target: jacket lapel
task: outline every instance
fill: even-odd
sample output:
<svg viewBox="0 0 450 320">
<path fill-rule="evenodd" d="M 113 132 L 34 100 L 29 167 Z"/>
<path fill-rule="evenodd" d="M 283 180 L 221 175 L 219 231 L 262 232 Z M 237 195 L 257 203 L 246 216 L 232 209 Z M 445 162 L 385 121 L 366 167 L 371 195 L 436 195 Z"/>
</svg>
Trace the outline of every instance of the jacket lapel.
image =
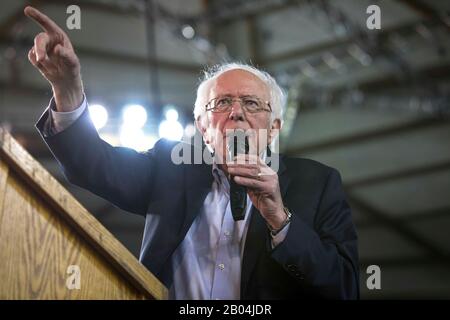
<svg viewBox="0 0 450 320">
<path fill-rule="evenodd" d="M 212 164 L 207 164 L 204 160 L 200 163 L 196 163 L 197 157 L 194 155 L 199 151 L 201 155 L 205 155 L 206 146 L 202 141 L 202 145 L 198 146 L 194 144 L 191 145 L 191 151 L 190 158 L 192 164 L 187 165 L 184 171 L 185 175 L 184 180 L 184 188 L 186 197 L 185 200 L 185 211 L 183 217 L 184 221 L 181 227 L 180 241 L 183 240 L 189 228 L 200 211 L 202 205 L 208 193 L 210 192 L 213 180 L 212 169 Z"/>
<path fill-rule="evenodd" d="M 251 218 L 246 237 L 241 272 L 241 299 L 245 299 L 249 282 L 257 261 L 260 254 L 264 252 L 269 235 L 268 229 L 264 219 L 256 208 L 252 205 Z M 280 165 L 278 173 L 279 178 L 280 190 L 283 199 L 284 199 L 290 180 L 286 170 L 286 167 L 283 161 L 283 156 L 280 154 Z"/>
<path fill-rule="evenodd" d="M 181 238 L 182 240 L 200 210 L 202 205 L 208 193 L 210 192 L 213 180 L 212 169 L 212 165 L 202 164 L 198 164 L 190 165 L 189 169 L 185 171 L 186 176 L 185 180 L 186 200 L 185 198 L 186 208 Z"/>
</svg>

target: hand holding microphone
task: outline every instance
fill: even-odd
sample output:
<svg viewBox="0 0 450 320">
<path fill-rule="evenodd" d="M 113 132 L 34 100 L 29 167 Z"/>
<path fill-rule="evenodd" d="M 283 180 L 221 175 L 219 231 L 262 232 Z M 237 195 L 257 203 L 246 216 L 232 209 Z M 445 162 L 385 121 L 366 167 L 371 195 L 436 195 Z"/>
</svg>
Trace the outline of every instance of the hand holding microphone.
<svg viewBox="0 0 450 320">
<path fill-rule="evenodd" d="M 245 218 L 247 200 L 247 193 L 253 204 L 259 211 L 272 230 L 277 230 L 283 226 L 288 219 L 281 195 L 277 173 L 271 168 L 255 154 L 249 154 L 249 145 L 248 138 L 243 130 L 234 130 L 234 134 L 229 136 L 227 140 L 228 159 L 233 160 L 233 163 L 227 163 L 227 169 L 230 176 L 230 204 L 233 217 L 236 222 Z"/>
</svg>

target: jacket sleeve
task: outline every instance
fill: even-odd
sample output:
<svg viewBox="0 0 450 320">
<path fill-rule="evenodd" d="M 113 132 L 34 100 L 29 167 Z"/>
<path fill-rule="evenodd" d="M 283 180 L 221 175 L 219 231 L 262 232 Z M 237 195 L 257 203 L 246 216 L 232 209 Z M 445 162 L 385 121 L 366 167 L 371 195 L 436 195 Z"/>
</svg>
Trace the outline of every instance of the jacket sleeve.
<svg viewBox="0 0 450 320">
<path fill-rule="evenodd" d="M 86 189 L 109 201 L 120 208 L 130 212 L 145 215 L 148 204 L 151 199 L 152 177 L 156 169 L 156 151 L 163 140 L 158 141 L 154 148 L 145 153 L 141 153 L 125 147 L 113 147 L 100 138 L 89 116 L 87 107 L 78 119 L 61 132 L 53 133 L 48 108 L 37 122 L 36 126 L 50 150 L 59 163 L 67 180 L 71 183 Z"/>
<path fill-rule="evenodd" d="M 310 288 L 321 297 L 333 299 L 359 299 L 359 274 L 357 240 L 356 230 L 352 221 L 350 208 L 346 200 L 339 173 L 335 170 L 331 169 L 318 206 L 313 227 L 304 222 L 301 217 L 293 213 L 288 232 L 284 241 L 271 251 L 271 256 L 300 284 Z"/>
</svg>

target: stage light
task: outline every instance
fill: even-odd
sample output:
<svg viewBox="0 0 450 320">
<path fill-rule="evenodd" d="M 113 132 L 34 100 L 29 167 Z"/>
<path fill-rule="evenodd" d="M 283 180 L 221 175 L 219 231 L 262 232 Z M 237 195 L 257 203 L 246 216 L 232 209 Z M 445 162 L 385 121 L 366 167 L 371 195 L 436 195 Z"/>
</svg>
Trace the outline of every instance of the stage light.
<svg viewBox="0 0 450 320">
<path fill-rule="evenodd" d="M 146 135 L 142 129 L 132 126 L 127 125 L 123 125 L 120 130 L 120 141 L 121 145 L 130 148 L 134 149 L 138 151 L 145 151 L 153 147 L 157 140 L 156 136 L 150 135 Z"/>
<path fill-rule="evenodd" d="M 183 136 L 184 130 L 182 126 L 178 121 L 179 114 L 173 106 L 169 105 L 164 108 L 166 109 L 165 114 L 166 120 L 162 121 L 159 126 L 159 136 L 162 138 L 166 138 L 172 140 L 181 140 Z"/>
<path fill-rule="evenodd" d="M 194 125 L 191 123 L 187 124 L 184 130 L 184 135 L 188 138 L 192 138 L 195 134 L 196 129 Z"/>
<path fill-rule="evenodd" d="M 309 63 L 308 62 L 304 62 L 300 64 L 300 69 L 303 74 L 308 77 L 313 78 L 317 76 L 317 72 L 315 68 Z"/>
<path fill-rule="evenodd" d="M 363 50 L 362 50 L 360 46 L 354 44 L 350 46 L 349 45 L 348 51 L 350 55 L 358 61 L 364 66 L 369 66 L 372 62 L 372 57 Z"/>
<path fill-rule="evenodd" d="M 93 104 L 88 106 L 89 112 L 90 117 L 96 128 L 98 130 L 104 127 L 105 126 L 108 119 L 108 113 L 105 107 L 99 104 Z"/>
<path fill-rule="evenodd" d="M 147 118 L 147 113 L 144 107 L 140 105 L 134 104 L 132 105 L 128 105 L 124 107 L 122 117 L 123 115 L 123 122 L 125 126 L 130 126 L 138 128 L 142 128 L 146 122 Z"/>
<path fill-rule="evenodd" d="M 170 108 L 165 112 L 165 116 L 168 121 L 177 121 L 179 116 L 178 113 L 175 109 L 171 108 Z"/>
<path fill-rule="evenodd" d="M 181 124 L 177 121 L 175 121 L 165 120 L 160 123 L 159 128 L 159 136 L 162 138 L 166 138 L 170 140 L 180 140 L 182 139 L 184 130 Z"/>
<path fill-rule="evenodd" d="M 190 40 L 191 39 L 195 36 L 195 31 L 193 27 L 189 25 L 184 25 L 182 28 L 182 34 L 184 37 L 185 38 Z"/>
<path fill-rule="evenodd" d="M 331 69 L 338 70 L 343 68 L 343 64 L 336 58 L 336 56 L 329 52 L 326 52 L 322 57 L 324 62 L 328 65 Z"/>
</svg>

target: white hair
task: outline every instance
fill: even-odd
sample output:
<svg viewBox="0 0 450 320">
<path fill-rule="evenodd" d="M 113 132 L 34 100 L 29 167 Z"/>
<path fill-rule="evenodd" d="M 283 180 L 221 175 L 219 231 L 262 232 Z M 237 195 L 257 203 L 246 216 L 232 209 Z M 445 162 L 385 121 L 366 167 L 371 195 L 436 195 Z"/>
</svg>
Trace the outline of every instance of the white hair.
<svg viewBox="0 0 450 320">
<path fill-rule="evenodd" d="M 197 89 L 197 94 L 193 112 L 195 120 L 197 120 L 206 113 L 205 106 L 207 102 L 209 91 L 214 80 L 227 71 L 236 70 L 243 70 L 251 73 L 265 83 L 269 91 L 270 100 L 269 101 L 272 109 L 271 120 L 279 119 L 281 123 L 283 120 L 283 113 L 286 101 L 286 94 L 273 77 L 268 73 L 258 69 L 250 65 L 235 62 L 231 63 L 227 63 L 215 66 L 208 70 L 204 71 L 204 77 Z"/>
</svg>

